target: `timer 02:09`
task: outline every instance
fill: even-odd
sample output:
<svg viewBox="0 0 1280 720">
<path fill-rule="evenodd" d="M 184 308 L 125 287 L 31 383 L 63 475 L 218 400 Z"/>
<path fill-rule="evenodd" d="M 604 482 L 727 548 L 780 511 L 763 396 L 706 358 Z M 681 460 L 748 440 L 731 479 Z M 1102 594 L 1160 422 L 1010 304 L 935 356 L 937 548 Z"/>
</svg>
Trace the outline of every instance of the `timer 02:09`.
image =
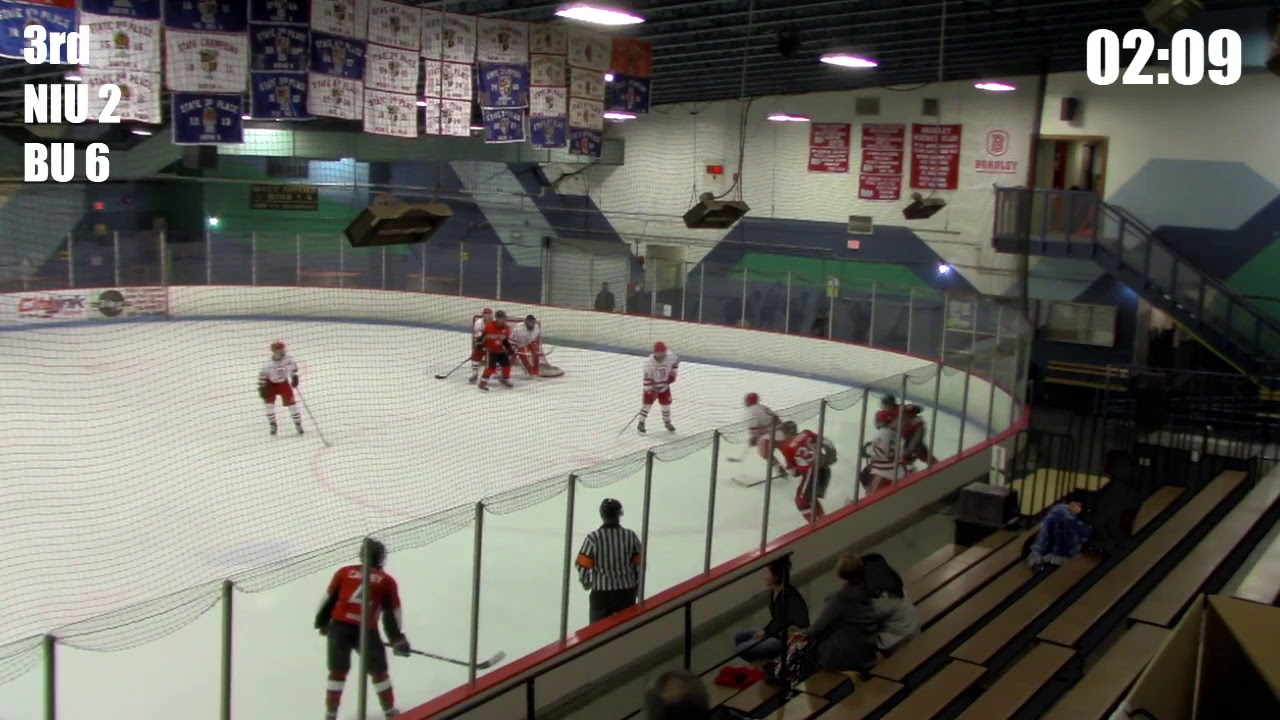
<svg viewBox="0 0 1280 720">
<path fill-rule="evenodd" d="M 1170 80 L 1179 85 L 1190 86 L 1200 84 L 1206 76 L 1212 83 L 1225 86 L 1234 84 L 1240 79 L 1242 71 L 1242 48 L 1240 35 L 1235 30 L 1221 29 L 1212 32 L 1207 39 L 1196 30 L 1184 29 L 1174 34 L 1169 48 L 1156 50 L 1153 32 L 1143 29 L 1129 30 L 1121 41 L 1116 32 L 1104 28 L 1089 33 L 1086 48 L 1086 72 L 1091 83 L 1103 86 L 1112 85 L 1119 79 L 1123 85 L 1167 84 Z M 1144 72 L 1153 55 L 1158 63 L 1169 62 L 1169 70 L 1152 73 Z M 1135 51 L 1134 57 L 1121 73 L 1120 48 Z M 1206 59 L 1211 69 L 1206 73 Z"/>
</svg>

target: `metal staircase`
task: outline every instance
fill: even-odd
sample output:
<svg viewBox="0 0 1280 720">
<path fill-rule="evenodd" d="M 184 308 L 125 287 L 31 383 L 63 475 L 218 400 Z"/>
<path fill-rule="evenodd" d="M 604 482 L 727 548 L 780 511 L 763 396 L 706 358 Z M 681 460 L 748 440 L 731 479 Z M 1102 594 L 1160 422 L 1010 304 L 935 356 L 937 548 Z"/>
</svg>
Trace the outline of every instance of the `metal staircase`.
<svg viewBox="0 0 1280 720">
<path fill-rule="evenodd" d="M 1280 371 L 1280 323 L 1213 276 L 1207 275 L 1189 263 L 1142 222 L 1124 209 L 1104 203 L 1095 193 L 1045 189 L 997 188 L 993 241 L 996 251 L 1051 257 L 1090 259 L 1171 317 L 1245 375 L 1256 378 L 1275 378 Z"/>
</svg>

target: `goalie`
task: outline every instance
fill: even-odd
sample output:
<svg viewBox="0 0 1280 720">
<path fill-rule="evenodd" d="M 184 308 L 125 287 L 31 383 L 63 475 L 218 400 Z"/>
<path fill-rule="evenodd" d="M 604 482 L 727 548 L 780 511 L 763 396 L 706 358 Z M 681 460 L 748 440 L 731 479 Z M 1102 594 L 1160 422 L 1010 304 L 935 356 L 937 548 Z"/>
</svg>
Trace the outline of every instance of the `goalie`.
<svg viewBox="0 0 1280 720">
<path fill-rule="evenodd" d="M 515 349 L 515 353 L 527 375 L 534 377 L 557 377 L 563 375 L 563 371 L 547 362 L 542 347 L 540 326 L 535 316 L 529 314 L 521 324 L 514 326 L 510 339 Z"/>
</svg>

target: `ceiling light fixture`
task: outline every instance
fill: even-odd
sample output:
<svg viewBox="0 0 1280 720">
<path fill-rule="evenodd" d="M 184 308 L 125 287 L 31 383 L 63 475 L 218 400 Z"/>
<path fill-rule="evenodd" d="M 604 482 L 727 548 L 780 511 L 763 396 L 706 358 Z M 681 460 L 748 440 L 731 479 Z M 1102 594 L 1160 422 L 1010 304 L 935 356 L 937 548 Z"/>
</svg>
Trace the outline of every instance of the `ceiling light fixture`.
<svg viewBox="0 0 1280 720">
<path fill-rule="evenodd" d="M 603 77 L 604 81 L 609 83 L 614 82 L 616 76 L 612 73 L 605 73 Z"/>
<path fill-rule="evenodd" d="M 64 77 L 65 80 L 69 82 L 82 82 L 82 76 L 77 73 L 67 73 Z"/>
<path fill-rule="evenodd" d="M 603 113 L 602 117 L 607 120 L 616 121 L 621 121 L 634 120 L 637 116 L 634 114 L 626 112 L 612 111 L 608 111 Z"/>
<path fill-rule="evenodd" d="M 420 100 L 415 103 L 419 107 L 425 107 L 429 104 L 424 100 Z"/>
<path fill-rule="evenodd" d="M 878 67 L 878 63 L 873 60 L 862 56 L 845 53 L 829 53 L 824 55 L 820 58 L 820 62 L 827 64 L 845 68 L 856 69 L 869 69 Z"/>
<path fill-rule="evenodd" d="M 1016 86 L 1007 83 L 991 81 L 986 81 L 977 83 L 973 86 L 977 89 L 990 92 L 1011 92 L 1016 90 Z"/>
<path fill-rule="evenodd" d="M 767 120 L 771 122 L 778 122 L 783 123 L 787 122 L 796 123 L 805 123 L 810 122 L 810 118 L 803 115 L 796 115 L 778 112 L 774 112 L 767 116 Z"/>
<path fill-rule="evenodd" d="M 582 3 L 563 7 L 556 11 L 557 16 L 586 23 L 608 26 L 623 26 L 639 24 L 645 22 L 644 18 L 624 11 Z"/>
<path fill-rule="evenodd" d="M 133 128 L 131 131 L 133 134 L 141 136 L 148 136 L 152 135 L 152 131 L 139 128 Z"/>
<path fill-rule="evenodd" d="M 252 116 L 248 114 L 244 114 L 243 116 L 242 114 L 242 120 L 253 120 Z"/>
</svg>

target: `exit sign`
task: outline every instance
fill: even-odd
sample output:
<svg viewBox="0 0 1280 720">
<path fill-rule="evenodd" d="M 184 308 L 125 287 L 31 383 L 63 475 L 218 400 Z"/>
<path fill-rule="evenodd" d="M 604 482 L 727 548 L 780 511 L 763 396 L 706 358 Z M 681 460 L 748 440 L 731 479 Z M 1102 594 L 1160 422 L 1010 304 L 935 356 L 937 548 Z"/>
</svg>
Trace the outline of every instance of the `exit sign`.
<svg viewBox="0 0 1280 720">
<path fill-rule="evenodd" d="M 707 165 L 706 170 L 707 174 L 720 176 L 724 174 L 724 166 L 720 165 Z"/>
</svg>

